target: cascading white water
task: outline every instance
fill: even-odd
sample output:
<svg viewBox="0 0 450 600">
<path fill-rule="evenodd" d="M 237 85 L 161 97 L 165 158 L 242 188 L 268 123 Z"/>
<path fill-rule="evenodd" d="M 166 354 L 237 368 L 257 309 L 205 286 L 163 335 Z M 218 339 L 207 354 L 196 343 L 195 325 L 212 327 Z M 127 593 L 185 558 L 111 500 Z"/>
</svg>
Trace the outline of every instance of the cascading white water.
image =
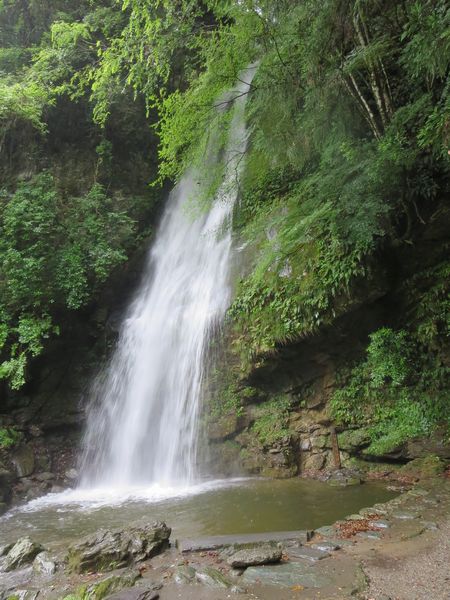
<svg viewBox="0 0 450 600">
<path fill-rule="evenodd" d="M 212 330 L 222 319 L 230 301 L 229 274 L 232 250 L 230 224 L 232 211 L 237 195 L 236 177 L 246 145 L 244 106 L 255 67 L 250 67 L 242 75 L 228 102 L 233 113 L 224 155 L 220 159 L 226 164 L 224 179 L 208 213 L 194 219 L 186 209 L 186 204 L 201 193 L 198 172 L 187 172 L 172 192 L 149 257 L 142 283 L 122 325 L 117 348 L 107 368 L 94 385 L 94 401 L 89 412 L 82 466 L 82 487 L 101 487 L 120 488 L 157 483 L 163 485 L 191 484 L 196 475 L 198 421 L 204 372 L 205 356 Z M 212 148 L 205 167 L 218 160 L 218 148 Z"/>
</svg>

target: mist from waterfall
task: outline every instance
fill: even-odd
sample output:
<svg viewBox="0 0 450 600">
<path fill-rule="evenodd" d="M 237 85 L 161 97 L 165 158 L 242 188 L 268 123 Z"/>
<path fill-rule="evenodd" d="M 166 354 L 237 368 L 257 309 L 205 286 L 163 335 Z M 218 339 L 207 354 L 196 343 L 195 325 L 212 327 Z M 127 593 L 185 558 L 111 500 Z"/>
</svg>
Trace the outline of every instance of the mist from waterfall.
<svg viewBox="0 0 450 600">
<path fill-rule="evenodd" d="M 224 177 L 208 211 L 194 217 L 189 209 L 195 199 L 205 194 L 203 174 L 189 169 L 172 191 L 148 258 L 141 284 L 123 321 L 116 349 L 109 363 L 94 382 L 81 463 L 81 487 L 121 489 L 132 486 L 149 485 L 190 485 L 197 477 L 198 431 L 207 351 L 213 332 L 222 320 L 231 300 L 230 269 L 232 257 L 231 216 L 238 192 L 237 180 L 247 141 L 244 112 L 247 95 L 255 67 L 250 67 L 241 74 L 238 85 L 219 104 L 232 112 L 227 144 L 221 153 L 219 142 L 211 141 L 204 168 L 209 169 L 220 160 L 224 166 Z"/>
</svg>

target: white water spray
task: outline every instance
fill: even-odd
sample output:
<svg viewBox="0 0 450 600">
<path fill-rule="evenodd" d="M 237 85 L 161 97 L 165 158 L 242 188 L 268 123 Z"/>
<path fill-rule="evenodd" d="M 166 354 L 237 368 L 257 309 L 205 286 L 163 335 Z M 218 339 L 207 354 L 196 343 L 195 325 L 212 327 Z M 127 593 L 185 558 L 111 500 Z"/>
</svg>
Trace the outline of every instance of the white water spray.
<svg viewBox="0 0 450 600">
<path fill-rule="evenodd" d="M 237 193 L 236 179 L 247 142 L 244 115 L 245 99 L 254 71 L 253 66 L 245 71 L 231 96 L 233 112 L 228 141 L 222 160 L 226 166 L 224 179 L 208 213 L 193 220 L 186 208 L 186 203 L 200 194 L 197 173 L 187 172 L 171 194 L 146 266 L 142 283 L 122 325 L 117 348 L 107 368 L 94 385 L 94 401 L 89 412 L 82 466 L 82 487 L 124 488 L 151 484 L 166 485 L 190 485 L 196 478 L 198 425 L 206 353 L 212 332 L 221 321 L 230 302 L 230 267 L 232 255 L 231 216 Z M 219 158 L 214 156 L 218 149 L 213 148 L 204 168 Z"/>
</svg>

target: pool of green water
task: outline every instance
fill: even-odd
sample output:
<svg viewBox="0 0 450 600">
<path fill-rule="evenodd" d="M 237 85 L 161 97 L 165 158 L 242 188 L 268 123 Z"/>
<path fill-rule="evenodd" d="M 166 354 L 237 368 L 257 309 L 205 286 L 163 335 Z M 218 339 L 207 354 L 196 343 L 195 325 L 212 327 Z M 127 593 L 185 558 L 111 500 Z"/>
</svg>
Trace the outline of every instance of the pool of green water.
<svg viewBox="0 0 450 600">
<path fill-rule="evenodd" d="M 44 499 L 12 511 L 0 519 L 0 538 L 2 542 L 17 540 L 20 536 L 27 535 L 49 547 L 60 548 L 83 535 L 103 527 L 114 528 L 124 526 L 137 521 L 163 520 L 173 529 L 172 539 L 210 535 L 249 533 L 305 529 L 311 529 L 328 524 L 375 503 L 389 500 L 396 494 L 377 482 L 341 488 L 332 487 L 323 482 L 299 479 L 282 480 L 248 479 L 228 482 L 220 482 L 186 492 L 177 496 L 158 499 L 130 498 L 115 500 L 95 501 L 95 490 L 89 500 L 62 494 L 56 497 Z"/>
</svg>

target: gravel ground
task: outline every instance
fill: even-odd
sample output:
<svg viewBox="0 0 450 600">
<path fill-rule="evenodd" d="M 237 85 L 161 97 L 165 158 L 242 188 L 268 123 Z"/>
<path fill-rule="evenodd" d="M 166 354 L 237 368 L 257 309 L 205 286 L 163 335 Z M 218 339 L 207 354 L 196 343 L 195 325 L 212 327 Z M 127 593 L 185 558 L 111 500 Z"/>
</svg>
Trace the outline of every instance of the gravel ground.
<svg viewBox="0 0 450 600">
<path fill-rule="evenodd" d="M 410 551 L 405 553 L 407 543 L 391 548 L 384 548 L 382 554 L 377 554 L 374 558 L 364 562 L 364 570 L 370 580 L 369 590 L 366 596 L 367 600 L 450 600 L 450 520 L 440 525 L 439 531 L 434 533 L 432 543 L 428 540 L 413 540 L 409 541 Z"/>
</svg>

